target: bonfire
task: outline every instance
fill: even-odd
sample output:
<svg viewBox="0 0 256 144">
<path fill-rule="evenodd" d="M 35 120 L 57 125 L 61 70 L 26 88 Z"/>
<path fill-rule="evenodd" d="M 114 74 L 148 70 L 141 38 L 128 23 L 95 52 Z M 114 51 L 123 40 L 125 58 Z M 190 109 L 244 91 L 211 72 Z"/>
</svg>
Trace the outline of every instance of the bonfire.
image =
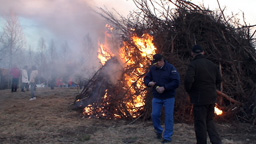
<svg viewBox="0 0 256 144">
<path fill-rule="evenodd" d="M 110 22 L 112 34 L 117 35 L 116 43 L 120 42 L 121 46 L 117 48 L 119 53 L 114 52 L 108 43 L 99 44 L 99 57 L 103 66 L 84 87 L 83 91 L 77 96 L 75 104 L 82 109 L 84 115 L 90 117 L 105 118 L 112 119 L 116 118 L 133 119 L 142 117 L 147 120 L 150 117 L 152 96 L 149 89 L 143 84 L 143 78 L 151 64 L 152 56 L 156 53 L 160 53 L 164 55 L 167 60 L 177 68 L 181 75 L 181 79 L 183 79 L 187 66 L 191 59 L 190 53 L 192 45 L 197 44 L 202 45 L 209 59 L 218 65 L 221 71 L 223 78 L 222 86 L 218 93 L 220 96 L 216 105 L 216 112 L 220 112 L 222 120 L 232 120 L 235 118 L 241 121 L 253 122 L 256 118 L 252 111 L 256 108 L 254 102 L 254 96 L 256 92 L 255 84 L 256 80 L 255 76 L 256 58 L 255 48 L 253 46 L 253 35 L 256 34 L 249 31 L 252 26 L 238 24 L 236 20 L 227 20 L 222 10 L 218 13 L 192 3 L 183 0 L 171 1 L 173 0 L 166 1 L 160 0 L 156 8 L 153 2 L 148 4 L 146 0 L 136 0 L 135 3 L 140 11 L 132 13 L 128 18 L 117 18 L 111 13 L 103 9 L 98 13 Z M 176 110 L 175 117 L 176 121 L 192 121 L 191 106 L 188 95 L 185 91 L 183 85 L 177 90 L 176 103 Z M 168 9 L 166 5 L 171 5 L 176 7 L 172 9 Z"/>
<path fill-rule="evenodd" d="M 77 96 L 76 102 L 77 107 L 83 108 L 83 114 L 89 117 L 105 118 L 110 119 L 119 118 L 128 119 L 132 119 L 140 117 L 143 114 L 145 105 L 145 100 L 147 92 L 147 87 L 143 84 L 143 79 L 146 72 L 151 63 L 153 56 L 156 52 L 156 48 L 153 43 L 153 35 L 145 34 L 140 37 L 135 34 L 131 36 L 130 42 L 124 41 L 119 49 L 118 55 L 114 55 L 111 51 L 111 48 L 107 47 L 110 44 L 99 44 L 98 57 L 100 59 L 102 66 L 85 87 L 80 95 Z"/>
</svg>

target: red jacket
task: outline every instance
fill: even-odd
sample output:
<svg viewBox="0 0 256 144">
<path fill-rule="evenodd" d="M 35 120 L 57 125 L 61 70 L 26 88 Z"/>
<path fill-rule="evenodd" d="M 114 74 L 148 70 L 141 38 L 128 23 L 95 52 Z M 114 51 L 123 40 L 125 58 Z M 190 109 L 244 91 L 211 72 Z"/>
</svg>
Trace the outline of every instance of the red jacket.
<svg viewBox="0 0 256 144">
<path fill-rule="evenodd" d="M 16 66 L 15 68 L 12 68 L 10 74 L 11 74 L 13 78 L 19 78 L 21 74 L 20 68 L 19 70 Z"/>
</svg>

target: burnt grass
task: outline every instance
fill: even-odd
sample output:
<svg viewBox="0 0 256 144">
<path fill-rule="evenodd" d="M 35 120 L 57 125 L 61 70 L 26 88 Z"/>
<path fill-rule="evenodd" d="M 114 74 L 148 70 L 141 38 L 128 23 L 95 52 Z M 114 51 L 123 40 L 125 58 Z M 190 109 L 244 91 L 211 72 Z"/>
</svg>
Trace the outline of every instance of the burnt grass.
<svg viewBox="0 0 256 144">
<path fill-rule="evenodd" d="M 157 138 L 156 140 L 151 121 L 144 121 L 138 120 L 134 121 L 116 120 L 92 119 L 85 118 L 78 112 L 71 109 L 71 105 L 79 91 L 78 89 L 60 88 L 56 88 L 52 90 L 49 88 L 37 88 L 37 100 L 29 101 L 30 96 L 30 92 L 21 92 L 19 88 L 18 92 L 11 93 L 10 89 L 4 90 L 0 90 L 0 144 L 16 144 L 21 143 L 25 144 L 34 143 L 55 143 L 60 144 L 65 143 L 80 144 L 84 143 L 93 144 L 126 144 L 130 143 L 139 144 L 156 144 L 161 142 Z M 218 123 L 217 125 L 224 144 L 252 144 L 256 143 L 256 127 L 250 124 L 235 122 L 230 123 Z M 192 124 L 179 123 L 175 123 L 173 142 L 175 144 L 191 144 L 196 142 L 193 126 Z"/>
</svg>

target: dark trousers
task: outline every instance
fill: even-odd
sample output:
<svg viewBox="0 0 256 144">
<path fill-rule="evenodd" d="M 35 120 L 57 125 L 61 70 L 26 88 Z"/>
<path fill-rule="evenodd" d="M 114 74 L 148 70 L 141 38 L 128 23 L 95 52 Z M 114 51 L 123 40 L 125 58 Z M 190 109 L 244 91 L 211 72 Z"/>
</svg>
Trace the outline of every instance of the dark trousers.
<svg viewBox="0 0 256 144">
<path fill-rule="evenodd" d="M 194 105 L 194 124 L 196 136 L 197 142 L 197 144 L 207 144 L 207 133 L 208 133 L 210 140 L 212 144 L 222 144 L 220 137 L 216 129 L 214 121 L 214 110 L 215 104 L 210 104 L 208 105 Z"/>
<path fill-rule="evenodd" d="M 11 92 L 16 92 L 18 88 L 19 78 L 12 78 L 12 83 Z"/>
<path fill-rule="evenodd" d="M 29 87 L 28 83 L 22 83 L 22 91 L 25 91 L 26 88 L 26 91 L 29 91 Z"/>
</svg>

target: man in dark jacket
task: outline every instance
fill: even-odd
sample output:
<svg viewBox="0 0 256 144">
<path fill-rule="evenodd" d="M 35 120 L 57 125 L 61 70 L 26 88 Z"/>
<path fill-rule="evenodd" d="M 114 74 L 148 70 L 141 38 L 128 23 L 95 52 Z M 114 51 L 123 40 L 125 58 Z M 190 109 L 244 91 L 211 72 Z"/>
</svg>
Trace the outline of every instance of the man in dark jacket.
<svg viewBox="0 0 256 144">
<path fill-rule="evenodd" d="M 185 77 L 185 88 L 188 93 L 190 97 L 191 102 L 194 107 L 193 113 L 194 111 L 194 124 L 197 142 L 197 144 L 207 144 L 207 131 L 209 136 L 209 137 L 212 144 L 220 144 L 222 143 L 219 135 L 216 130 L 215 125 L 213 120 L 214 116 L 214 109 L 217 97 L 217 93 L 216 91 L 217 87 L 221 82 L 221 76 L 218 67 L 212 62 L 204 57 L 204 52 L 201 46 L 195 45 L 192 49 L 192 53 L 193 59 L 189 65 Z"/>
<path fill-rule="evenodd" d="M 157 135 L 158 140 L 159 139 L 163 138 L 162 143 L 171 142 L 173 133 L 174 117 L 173 119 L 174 111 L 174 105 L 175 101 L 176 89 L 178 88 L 180 81 L 180 76 L 175 67 L 171 64 L 164 60 L 163 56 L 161 54 L 157 54 L 152 57 L 154 58 L 153 63 L 154 64 L 150 69 L 150 70 L 146 75 L 144 79 L 145 84 L 148 86 L 153 88 L 153 97 L 154 95 L 152 102 L 152 119 L 155 131 Z M 165 107 L 165 130 L 161 125 L 161 114 L 163 106 Z"/>
</svg>

